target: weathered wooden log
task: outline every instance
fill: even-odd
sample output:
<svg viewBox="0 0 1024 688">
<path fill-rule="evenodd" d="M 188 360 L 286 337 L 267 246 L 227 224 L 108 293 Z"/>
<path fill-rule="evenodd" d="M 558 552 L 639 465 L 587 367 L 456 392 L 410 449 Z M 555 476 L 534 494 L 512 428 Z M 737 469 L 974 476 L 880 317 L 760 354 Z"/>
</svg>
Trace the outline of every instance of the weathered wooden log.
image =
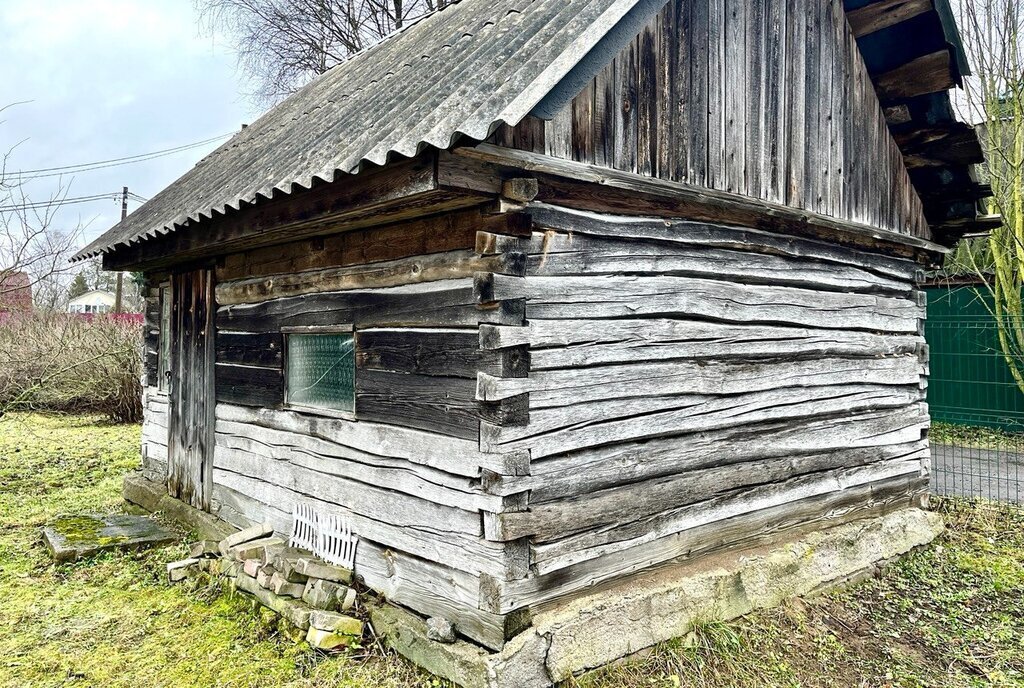
<svg viewBox="0 0 1024 688">
<path fill-rule="evenodd" d="M 503 477 L 491 476 L 485 485 L 496 494 L 506 494 L 518 490 L 530 490 L 531 503 L 541 503 L 557 499 L 588 494 L 620 485 L 679 474 L 688 471 L 749 461 L 787 457 L 797 460 L 816 461 L 837 452 L 845 454 L 852 463 L 883 456 L 887 446 L 916 442 L 921 439 L 929 423 L 928 412 L 922 403 L 914 406 L 864 413 L 843 413 L 827 418 L 816 418 L 791 421 L 787 419 L 750 426 L 727 427 L 721 430 L 640 440 L 595 447 L 539 459 L 532 463 L 530 476 Z"/>
<path fill-rule="evenodd" d="M 383 262 L 298 272 L 289 274 L 235 280 L 218 284 L 216 291 L 218 305 L 224 306 L 259 302 L 271 299 L 297 296 L 316 293 L 375 289 L 446 280 L 470 278 L 477 272 L 493 272 L 517 275 L 523 274 L 526 265 L 525 256 L 511 252 L 482 257 L 471 251 L 458 251 L 406 258 Z"/>
<path fill-rule="evenodd" d="M 474 294 L 471 280 L 444 280 L 442 281 L 379 289 L 313 293 L 294 297 L 274 299 L 254 304 L 230 305 L 217 310 L 217 326 L 219 330 L 253 332 L 274 331 L 287 326 L 320 326 L 350 324 L 357 328 L 399 326 L 457 327 L 474 326 L 481 322 L 508 324 L 521 324 L 524 317 L 522 304 L 514 301 L 481 305 Z"/>
<path fill-rule="evenodd" d="M 797 421 L 840 413 L 905 407 L 921 399 L 924 394 L 917 388 L 871 385 L 840 385 L 805 388 L 790 388 L 721 397 L 693 395 L 612 399 L 531 411 L 529 425 L 522 428 L 496 426 L 485 423 L 481 425 L 481 446 L 490 451 L 529 449 L 534 459 L 581 448 L 648 437 L 713 430 L 742 425 L 790 419 Z"/>
<path fill-rule="evenodd" d="M 280 331 L 272 332 L 244 333 L 225 331 L 217 333 L 215 345 L 216 363 L 279 368 L 283 365 L 283 337 Z"/>
<path fill-rule="evenodd" d="M 830 492 L 758 511 L 749 512 L 673 534 L 543 574 L 512 582 L 487 582 L 492 611 L 526 607 L 541 611 L 548 603 L 593 589 L 603 583 L 616 581 L 667 562 L 691 561 L 708 554 L 759 545 L 779 537 L 882 514 L 912 505 L 918 496 L 927 491 L 927 479 L 914 479 L 911 474 L 853 487 L 841 492 Z"/>
<path fill-rule="evenodd" d="M 587 367 L 534 372 L 530 377 L 521 379 L 499 378 L 481 373 L 477 382 L 477 399 L 495 401 L 530 392 L 530 408 L 545 408 L 565 406 L 582 401 L 627 397 L 690 394 L 736 394 L 781 388 L 852 384 L 918 385 L 926 368 L 915 356 L 899 356 L 882 359 L 856 359 L 824 358 L 813 360 L 749 362 L 692 362 L 688 361 L 654 362 Z"/>
<path fill-rule="evenodd" d="M 920 352 L 925 340 L 917 335 L 880 335 L 875 333 L 749 324 L 729 324 L 700 321 L 653 318 L 649 319 L 595 320 L 533 320 L 525 327 L 482 325 L 480 329 L 481 346 L 489 350 L 530 345 L 531 370 L 536 371 L 558 368 L 581 367 L 603 363 L 637 362 L 676 359 L 782 358 L 791 357 L 809 358 L 821 356 L 888 356 Z"/>
<path fill-rule="evenodd" d="M 400 459 L 460 476 L 478 477 L 482 468 L 503 475 L 527 475 L 529 468 L 529 454 L 521 451 L 493 453 L 482 451 L 476 442 L 441 436 L 417 430 L 368 422 L 359 422 L 301 414 L 293 412 L 249 408 L 219 403 L 216 410 L 218 421 L 228 421 L 251 425 L 313 437 L 330 442 L 356 453 L 363 453 Z"/>
<path fill-rule="evenodd" d="M 315 437 L 240 423 L 220 420 L 217 424 L 217 446 L 263 457 L 266 461 L 281 461 L 319 472 L 382 487 L 437 503 L 471 511 L 484 510 L 499 512 L 504 509 L 505 501 L 494 492 L 484 493 L 479 479 L 457 476 L 404 460 L 356 451 L 333 442 Z"/>
<path fill-rule="evenodd" d="M 486 274 L 477 278 L 476 292 L 487 294 L 497 301 L 528 299 L 528 319 L 568 319 L 650 317 L 697 317 L 722 322 L 789 324 L 829 329 L 860 330 L 900 333 L 916 333 L 924 309 L 912 300 L 861 294 L 850 294 L 784 287 L 744 284 L 693 278 L 630 275 L 608 276 L 531 277 L 525 278 Z"/>
<path fill-rule="evenodd" d="M 230 404 L 274 409 L 281 408 L 284 403 L 284 376 L 281 368 L 276 368 L 216 363 L 215 368 L 215 393 L 217 402 Z"/>
<path fill-rule="evenodd" d="M 476 379 L 479 371 L 502 377 L 525 377 L 529 370 L 529 353 L 526 346 L 510 347 L 500 351 L 481 350 L 479 329 L 381 328 L 360 330 L 356 333 L 357 343 L 356 350 L 357 366 L 361 369 Z"/>
</svg>

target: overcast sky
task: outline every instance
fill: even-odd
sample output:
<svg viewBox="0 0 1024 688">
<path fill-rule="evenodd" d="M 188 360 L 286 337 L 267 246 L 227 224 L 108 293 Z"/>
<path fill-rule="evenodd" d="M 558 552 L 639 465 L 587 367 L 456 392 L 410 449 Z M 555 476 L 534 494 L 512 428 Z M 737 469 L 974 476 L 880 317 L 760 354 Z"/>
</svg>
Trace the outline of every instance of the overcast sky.
<svg viewBox="0 0 1024 688">
<path fill-rule="evenodd" d="M 29 100 L 0 114 L 0 152 L 18 144 L 8 162 L 8 170 L 33 170 L 122 157 L 184 145 L 234 131 L 259 114 L 244 94 L 245 89 L 227 44 L 200 33 L 191 0 L 0 0 L 0 105 Z M 159 159 L 63 178 L 72 197 L 119 191 L 123 185 L 146 198 L 153 195 L 187 170 L 218 144 L 212 144 Z M 89 241 L 119 220 L 120 202 L 107 201 L 69 206 L 61 211 L 61 224 L 89 223 L 83 239 Z M 32 181 L 30 191 L 36 199 L 50 196 L 62 180 L 51 178 Z M 132 200 L 129 210 L 139 206 Z"/>
</svg>

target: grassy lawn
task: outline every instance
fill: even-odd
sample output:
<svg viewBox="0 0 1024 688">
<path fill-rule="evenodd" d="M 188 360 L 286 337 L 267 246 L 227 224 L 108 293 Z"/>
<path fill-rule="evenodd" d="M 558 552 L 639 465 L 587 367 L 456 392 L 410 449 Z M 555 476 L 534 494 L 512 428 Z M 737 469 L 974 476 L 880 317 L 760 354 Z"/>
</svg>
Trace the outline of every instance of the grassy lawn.
<svg viewBox="0 0 1024 688">
<path fill-rule="evenodd" d="M 373 645 L 331 658 L 277 636 L 244 601 L 209 590 L 167 586 L 163 581 L 163 563 L 183 556 L 183 545 L 136 554 L 108 554 L 73 565 L 53 565 L 38 541 L 38 528 L 57 514 L 120 510 L 120 477 L 138 463 L 138 427 L 107 425 L 90 418 L 55 418 L 33 415 L 0 420 L 0 686 L 262 686 L 387 687 L 443 685 Z M 586 688 L 712 686 L 1024 686 L 1024 512 L 991 512 L 948 503 L 943 506 L 951 528 L 939 542 L 890 566 L 881 577 L 845 591 L 800 601 L 729 624 L 704 623 L 687 639 L 658 648 L 641 657 L 572 682 Z"/>
</svg>

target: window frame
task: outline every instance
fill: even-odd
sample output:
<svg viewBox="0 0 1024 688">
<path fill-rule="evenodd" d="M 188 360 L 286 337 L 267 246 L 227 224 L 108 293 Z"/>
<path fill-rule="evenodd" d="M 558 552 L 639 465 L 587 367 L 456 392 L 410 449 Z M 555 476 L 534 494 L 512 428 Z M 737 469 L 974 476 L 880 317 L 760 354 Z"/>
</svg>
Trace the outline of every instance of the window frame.
<svg viewBox="0 0 1024 688">
<path fill-rule="evenodd" d="M 173 343 L 171 339 L 171 332 L 173 317 L 172 305 L 171 300 L 172 296 L 170 282 L 163 282 L 158 285 L 160 315 L 159 320 L 157 351 L 158 360 L 157 371 L 157 391 L 168 395 L 170 391 L 171 352 Z"/>
<path fill-rule="evenodd" d="M 286 410 L 344 420 L 357 420 L 357 398 L 355 385 L 357 372 L 356 360 L 356 332 L 353 324 L 342 324 L 340 325 L 314 326 L 291 326 L 281 327 L 280 331 L 282 335 L 282 362 L 283 394 L 282 407 Z M 353 378 L 352 411 L 348 411 L 293 403 L 289 401 L 288 378 L 289 348 L 289 335 L 348 335 L 352 336 L 353 352 Z"/>
</svg>

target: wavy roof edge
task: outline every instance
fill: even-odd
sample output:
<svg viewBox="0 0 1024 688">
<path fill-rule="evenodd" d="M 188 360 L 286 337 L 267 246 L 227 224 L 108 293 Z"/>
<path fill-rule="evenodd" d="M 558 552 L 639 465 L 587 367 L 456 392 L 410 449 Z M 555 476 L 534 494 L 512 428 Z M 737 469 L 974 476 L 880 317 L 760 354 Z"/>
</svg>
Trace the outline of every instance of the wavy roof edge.
<svg viewBox="0 0 1024 688">
<path fill-rule="evenodd" d="M 647 5 L 663 5 L 665 0 L 506 0 L 454 0 L 450 5 L 420 17 L 310 82 L 232 137 L 145 204 L 77 253 L 72 260 L 91 258 L 170 233 L 184 225 L 221 216 L 261 201 L 303 190 L 403 158 L 411 158 L 429 149 L 448 149 L 464 139 L 483 141 L 502 125 L 516 125 L 564 83 L 573 80 L 573 71 L 630 13 Z M 956 82 L 968 69 L 946 0 L 935 0 L 934 8 L 951 51 Z M 360 97 L 372 91 L 374 98 Z"/>
</svg>

